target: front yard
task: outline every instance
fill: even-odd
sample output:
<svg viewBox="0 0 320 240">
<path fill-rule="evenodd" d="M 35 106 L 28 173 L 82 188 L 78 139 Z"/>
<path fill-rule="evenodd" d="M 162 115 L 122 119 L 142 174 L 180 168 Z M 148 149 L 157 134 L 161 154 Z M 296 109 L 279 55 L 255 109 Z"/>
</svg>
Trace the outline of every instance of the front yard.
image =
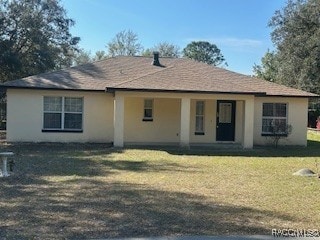
<svg viewBox="0 0 320 240">
<path fill-rule="evenodd" d="M 117 150 L 100 145 L 66 144 L 1 145 L 1 150 L 11 150 L 15 152 L 16 169 L 13 176 L 0 179 L 0 239 L 79 239 L 121 237 L 190 235 L 241 235 L 262 234 L 271 235 L 272 228 L 320 229 L 320 180 L 315 177 L 292 177 L 292 173 L 302 168 L 309 168 L 316 172 L 316 161 L 320 162 L 320 135 L 309 134 L 309 146 L 305 148 L 259 148 L 250 151 L 234 150 L 227 152 L 220 150 L 194 150 L 184 151 L 172 148 L 154 150 L 150 149 L 135 149 Z"/>
</svg>

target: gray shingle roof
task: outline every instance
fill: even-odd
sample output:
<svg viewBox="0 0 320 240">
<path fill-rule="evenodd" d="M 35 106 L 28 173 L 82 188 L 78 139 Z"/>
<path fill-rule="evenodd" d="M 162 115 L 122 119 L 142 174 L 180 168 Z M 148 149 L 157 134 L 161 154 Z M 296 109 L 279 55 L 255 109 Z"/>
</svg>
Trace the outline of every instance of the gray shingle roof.
<svg viewBox="0 0 320 240">
<path fill-rule="evenodd" d="M 215 67 L 188 59 L 180 58 L 159 58 L 163 67 L 155 66 L 151 64 L 153 59 L 148 57 L 133 57 L 119 56 L 96 62 L 77 66 L 62 70 L 48 73 L 41 74 L 7 82 L 1 85 L 10 88 L 34 88 L 76 90 L 110 91 L 119 90 L 169 91 L 221 93 L 231 93 L 260 94 L 274 96 L 287 96 L 316 97 L 318 95 L 295 89 L 252 77 L 229 71 L 221 68 Z"/>
</svg>

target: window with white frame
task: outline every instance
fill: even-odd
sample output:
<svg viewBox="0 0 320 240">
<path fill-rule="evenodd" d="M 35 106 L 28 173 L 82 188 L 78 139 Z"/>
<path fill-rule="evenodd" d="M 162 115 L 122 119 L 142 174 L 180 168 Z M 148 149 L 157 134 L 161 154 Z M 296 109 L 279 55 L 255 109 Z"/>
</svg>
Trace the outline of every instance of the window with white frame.
<svg viewBox="0 0 320 240">
<path fill-rule="evenodd" d="M 152 121 L 153 119 L 153 99 L 145 99 L 144 102 L 144 113 L 143 120 L 146 121 Z"/>
<path fill-rule="evenodd" d="M 45 96 L 44 101 L 43 130 L 64 130 L 77 131 L 82 130 L 83 126 L 82 127 L 83 111 L 83 98 L 79 97 L 63 97 L 49 96 Z"/>
<path fill-rule="evenodd" d="M 196 101 L 196 111 L 195 128 L 195 134 L 198 135 L 203 135 L 204 133 L 204 118 L 205 110 L 204 112 L 205 106 L 205 102 L 203 101 Z"/>
<path fill-rule="evenodd" d="M 262 125 L 262 134 L 274 134 L 274 129 L 277 128 L 277 132 L 281 134 L 282 129 L 283 129 L 283 133 L 285 133 L 287 124 L 287 103 L 263 103 Z"/>
</svg>

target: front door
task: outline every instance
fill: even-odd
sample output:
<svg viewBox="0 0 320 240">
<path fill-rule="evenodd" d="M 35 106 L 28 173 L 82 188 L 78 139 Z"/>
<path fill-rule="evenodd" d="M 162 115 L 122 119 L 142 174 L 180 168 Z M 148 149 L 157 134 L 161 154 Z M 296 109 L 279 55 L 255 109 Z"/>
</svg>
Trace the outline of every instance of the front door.
<svg viewBox="0 0 320 240">
<path fill-rule="evenodd" d="M 217 103 L 217 114 L 216 137 L 216 141 L 234 141 L 235 137 L 235 101 L 218 100 Z"/>
</svg>

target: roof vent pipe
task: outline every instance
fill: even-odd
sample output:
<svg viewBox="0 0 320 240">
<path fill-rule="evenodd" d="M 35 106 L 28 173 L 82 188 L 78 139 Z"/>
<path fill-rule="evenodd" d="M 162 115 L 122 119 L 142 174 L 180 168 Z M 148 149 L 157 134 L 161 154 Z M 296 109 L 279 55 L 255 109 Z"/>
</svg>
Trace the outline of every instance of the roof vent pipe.
<svg viewBox="0 0 320 240">
<path fill-rule="evenodd" d="M 153 57 L 153 61 L 152 65 L 157 66 L 163 66 L 160 64 L 159 57 L 159 52 L 155 51 L 154 53 L 153 51 L 153 55 L 154 59 Z"/>
</svg>

